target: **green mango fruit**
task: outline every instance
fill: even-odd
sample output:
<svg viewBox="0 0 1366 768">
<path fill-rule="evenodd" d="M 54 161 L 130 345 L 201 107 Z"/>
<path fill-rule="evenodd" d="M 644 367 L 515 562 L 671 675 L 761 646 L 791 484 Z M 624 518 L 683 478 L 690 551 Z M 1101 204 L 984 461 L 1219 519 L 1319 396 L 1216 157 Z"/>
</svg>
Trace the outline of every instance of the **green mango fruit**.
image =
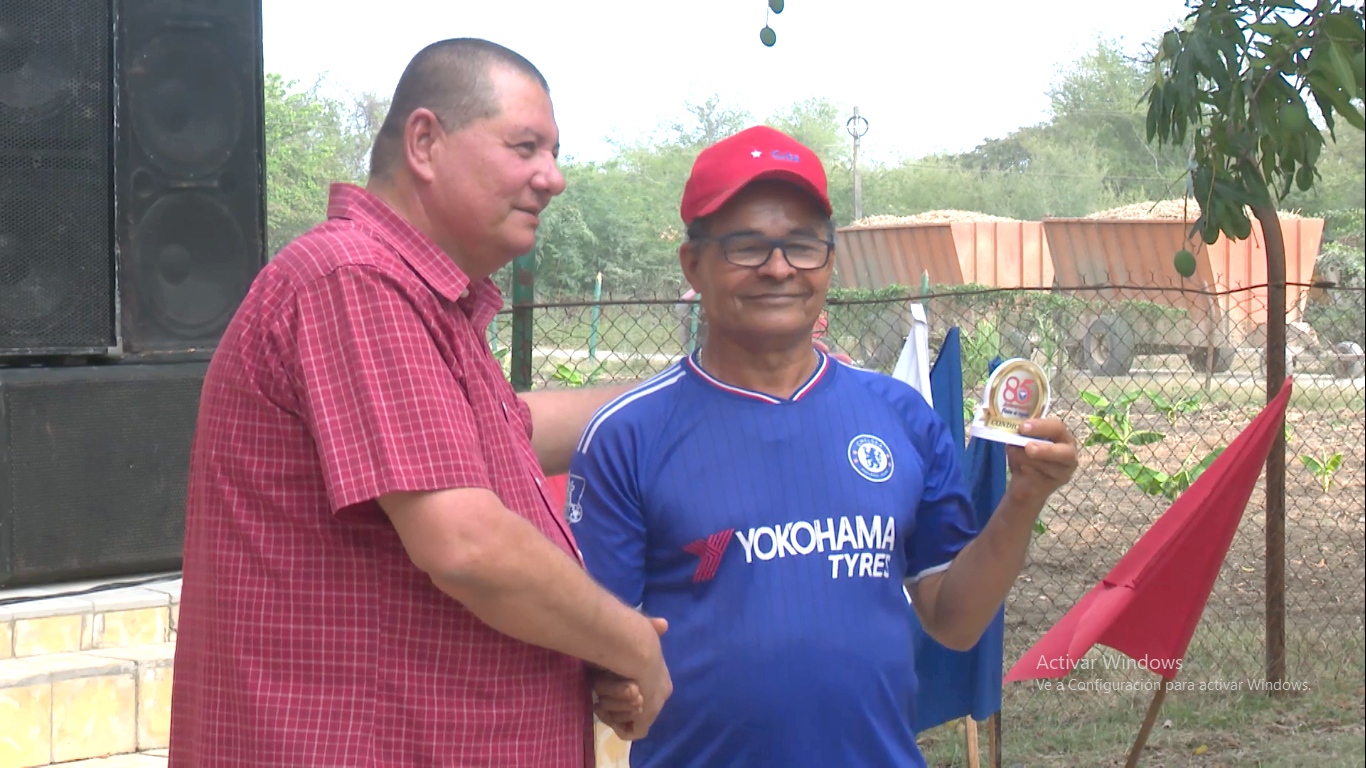
<svg viewBox="0 0 1366 768">
<path fill-rule="evenodd" d="M 1182 277 L 1187 278 L 1191 277 L 1196 271 L 1196 261 L 1194 255 L 1188 250 L 1182 249 L 1175 254 L 1174 263 L 1176 270 Z"/>
</svg>

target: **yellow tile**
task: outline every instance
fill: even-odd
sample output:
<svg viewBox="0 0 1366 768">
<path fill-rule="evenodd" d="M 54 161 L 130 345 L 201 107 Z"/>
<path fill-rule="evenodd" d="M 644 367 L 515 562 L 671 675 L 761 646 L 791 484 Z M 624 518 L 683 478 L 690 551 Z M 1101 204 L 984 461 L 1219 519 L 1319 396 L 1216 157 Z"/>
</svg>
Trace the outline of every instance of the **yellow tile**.
<svg viewBox="0 0 1366 768">
<path fill-rule="evenodd" d="M 0 624 L 0 659 L 7 659 L 12 657 L 13 653 L 13 623 L 8 621 Z"/>
<path fill-rule="evenodd" d="M 14 656 L 19 657 L 33 656 L 57 653 L 75 652 L 80 650 L 82 627 L 82 615 L 66 615 L 41 618 L 19 619 L 14 622 Z"/>
<path fill-rule="evenodd" d="M 0 689 L 0 766 L 19 768 L 48 765 L 51 760 L 51 687 L 48 683 L 20 688 Z"/>
<path fill-rule="evenodd" d="M 158 756 L 139 754 L 126 754 L 100 758 L 64 763 L 60 768 L 166 768 L 168 759 L 164 756 Z"/>
<path fill-rule="evenodd" d="M 53 682 L 52 687 L 52 761 L 57 762 L 75 760 L 134 751 L 136 747 L 136 685 L 132 674 L 114 676 L 91 677 Z"/>
<path fill-rule="evenodd" d="M 629 744 L 620 740 L 611 729 L 594 718 L 596 754 L 596 768 L 629 768 Z"/>
<path fill-rule="evenodd" d="M 170 714 L 173 673 L 172 667 L 151 668 L 139 667 L 138 687 L 137 748 L 142 751 L 167 748 L 169 744 Z"/>
<path fill-rule="evenodd" d="M 102 613 L 95 616 L 93 638 L 93 648 L 112 648 L 166 642 L 168 619 L 168 610 L 164 607 L 132 610 Z"/>
</svg>

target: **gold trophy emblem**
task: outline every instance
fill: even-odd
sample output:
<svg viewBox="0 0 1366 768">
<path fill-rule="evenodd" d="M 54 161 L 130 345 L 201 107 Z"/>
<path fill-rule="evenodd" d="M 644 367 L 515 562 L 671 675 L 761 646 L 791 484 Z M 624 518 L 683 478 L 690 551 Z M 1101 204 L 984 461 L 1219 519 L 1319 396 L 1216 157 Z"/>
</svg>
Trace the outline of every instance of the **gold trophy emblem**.
<svg viewBox="0 0 1366 768">
<path fill-rule="evenodd" d="M 983 398 L 971 426 L 970 435 L 983 439 L 1022 446 L 1039 440 L 1019 435 L 1019 428 L 1025 421 L 1046 416 L 1050 401 L 1049 386 L 1045 372 L 1029 359 L 1015 358 L 1001 363 L 987 380 Z"/>
</svg>

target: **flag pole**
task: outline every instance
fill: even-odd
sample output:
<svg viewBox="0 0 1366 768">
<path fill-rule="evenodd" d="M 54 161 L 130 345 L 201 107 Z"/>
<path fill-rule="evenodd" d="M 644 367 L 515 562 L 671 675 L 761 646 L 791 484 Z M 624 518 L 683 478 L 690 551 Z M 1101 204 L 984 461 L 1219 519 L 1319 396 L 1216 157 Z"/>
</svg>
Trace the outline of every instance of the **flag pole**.
<svg viewBox="0 0 1366 768">
<path fill-rule="evenodd" d="M 1162 680 L 1149 705 L 1146 716 L 1125 764 L 1125 768 L 1136 768 L 1139 762 L 1139 758 L 1154 724 L 1159 713 L 1167 691 L 1170 685 L 1170 681 Z"/>
<path fill-rule="evenodd" d="M 968 768 L 979 768 L 980 764 L 980 756 L 977 721 L 970 715 L 965 715 L 966 759 Z"/>
<path fill-rule="evenodd" d="M 991 715 L 988 721 L 989 745 L 989 765 L 993 768 L 1001 768 L 1002 761 L 1001 748 L 1001 712 L 997 711 Z"/>
</svg>

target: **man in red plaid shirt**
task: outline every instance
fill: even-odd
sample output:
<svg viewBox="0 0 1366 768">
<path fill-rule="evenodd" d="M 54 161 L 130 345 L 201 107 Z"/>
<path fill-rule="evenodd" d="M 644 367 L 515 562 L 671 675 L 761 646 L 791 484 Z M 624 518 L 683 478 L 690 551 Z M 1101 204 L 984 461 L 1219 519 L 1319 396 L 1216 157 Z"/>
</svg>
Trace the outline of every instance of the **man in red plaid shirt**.
<svg viewBox="0 0 1366 768">
<path fill-rule="evenodd" d="M 503 299 L 488 275 L 533 248 L 540 213 L 566 183 L 557 168 L 558 134 L 546 83 L 534 66 L 512 51 L 480 40 L 449 40 L 424 48 L 403 73 L 374 149 L 368 186 L 334 185 L 326 221 L 288 246 L 262 271 L 220 343 L 204 384 L 191 467 L 169 764 L 202 767 L 503 766 L 549 768 L 592 765 L 591 704 L 585 662 L 638 683 L 640 710 L 634 728 L 645 731 L 672 690 L 657 638 L 663 628 L 609 594 L 588 577 L 561 511 L 547 504 L 543 472 L 563 472 L 588 416 L 623 388 L 514 394 L 486 343 L 485 330 Z"/>
</svg>

